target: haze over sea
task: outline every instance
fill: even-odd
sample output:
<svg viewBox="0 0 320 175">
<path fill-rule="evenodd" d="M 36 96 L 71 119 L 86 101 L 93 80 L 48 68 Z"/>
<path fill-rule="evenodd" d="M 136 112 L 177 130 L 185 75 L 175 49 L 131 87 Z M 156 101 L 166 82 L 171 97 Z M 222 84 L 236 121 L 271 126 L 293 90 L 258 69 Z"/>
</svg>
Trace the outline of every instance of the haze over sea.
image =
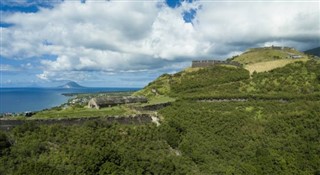
<svg viewBox="0 0 320 175">
<path fill-rule="evenodd" d="M 139 90 L 139 88 L 72 88 L 68 89 L 60 88 L 0 88 L 0 113 L 16 113 L 30 111 L 37 111 L 56 106 L 58 106 L 68 101 L 69 97 L 62 95 L 64 93 L 84 93 L 107 92 L 133 91 Z"/>
</svg>

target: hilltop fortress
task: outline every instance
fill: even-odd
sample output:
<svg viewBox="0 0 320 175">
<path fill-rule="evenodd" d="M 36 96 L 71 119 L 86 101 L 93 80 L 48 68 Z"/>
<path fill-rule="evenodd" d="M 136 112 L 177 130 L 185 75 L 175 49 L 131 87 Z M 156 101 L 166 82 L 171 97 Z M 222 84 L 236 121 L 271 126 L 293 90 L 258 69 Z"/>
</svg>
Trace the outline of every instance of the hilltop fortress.
<svg viewBox="0 0 320 175">
<path fill-rule="evenodd" d="M 296 49 L 292 47 L 279 46 L 275 46 L 271 45 L 273 46 L 265 47 L 251 48 L 246 51 L 247 52 L 253 51 L 264 50 L 279 50 L 292 51 L 296 50 Z"/>
<path fill-rule="evenodd" d="M 229 59 L 225 61 L 219 60 L 196 60 L 192 61 L 192 68 L 203 67 L 207 67 L 219 65 L 230 65 L 240 67 L 244 64 L 249 64 L 246 62 L 242 62 L 245 60 L 249 58 L 250 61 L 250 59 L 254 59 L 258 60 L 262 58 L 265 58 L 262 60 L 266 60 L 268 57 L 270 62 L 270 60 L 285 59 L 299 59 L 304 58 L 304 57 L 303 53 L 301 53 L 294 48 L 290 47 L 278 46 L 271 46 L 269 47 L 251 48 L 247 50 L 239 57 L 243 58 L 241 59 L 240 60 L 238 55 L 233 57 L 231 60 Z M 259 55 L 255 55 L 255 53 L 260 53 Z M 238 58 L 236 59 L 233 58 Z"/>
<path fill-rule="evenodd" d="M 195 60 L 197 61 L 192 61 L 192 68 L 201 67 L 207 67 L 219 65 L 231 65 L 239 67 L 241 66 L 241 64 L 237 62 L 224 61 L 218 60 Z"/>
</svg>

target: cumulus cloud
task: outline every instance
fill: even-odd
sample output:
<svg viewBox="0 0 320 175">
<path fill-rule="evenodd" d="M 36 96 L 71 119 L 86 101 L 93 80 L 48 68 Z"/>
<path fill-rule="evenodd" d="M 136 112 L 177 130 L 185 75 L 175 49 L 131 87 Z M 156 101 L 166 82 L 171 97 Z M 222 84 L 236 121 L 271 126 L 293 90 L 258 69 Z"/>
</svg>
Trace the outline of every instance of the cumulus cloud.
<svg viewBox="0 0 320 175">
<path fill-rule="evenodd" d="M 1 28 L 2 38 L 1 56 L 15 60 L 40 58 L 43 72 L 37 76 L 41 79 L 56 80 L 71 78 L 82 80 L 89 79 L 92 73 L 99 71 L 108 73 L 135 72 L 141 72 L 149 70 L 168 71 L 174 71 L 185 65 L 193 59 L 214 58 L 225 58 L 241 52 L 250 47 L 264 46 L 273 44 L 278 45 L 286 45 L 304 49 L 319 45 L 320 33 L 320 13 L 318 8 L 319 2 L 298 3 L 270 2 L 220 2 L 196 1 L 192 3 L 182 2 L 178 8 L 170 8 L 162 1 L 93 1 L 81 3 L 77 1 L 65 1 L 50 9 L 41 9 L 36 13 L 16 13 L 4 16 L 3 22 L 15 24 L 9 28 Z M 192 9 L 197 13 L 190 24 L 183 20 L 183 13 Z M 57 55 L 56 59 L 48 59 L 45 55 Z"/>
</svg>

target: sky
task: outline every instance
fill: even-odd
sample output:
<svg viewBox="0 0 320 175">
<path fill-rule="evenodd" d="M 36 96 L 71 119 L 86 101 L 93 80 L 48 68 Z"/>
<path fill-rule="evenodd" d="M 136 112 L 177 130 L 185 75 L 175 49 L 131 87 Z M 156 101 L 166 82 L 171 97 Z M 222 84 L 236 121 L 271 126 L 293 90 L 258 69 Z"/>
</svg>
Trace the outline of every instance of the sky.
<svg viewBox="0 0 320 175">
<path fill-rule="evenodd" d="M 1 42 L 0 59 L 1 87 L 52 87 L 60 85 L 68 81 L 75 81 L 84 86 L 95 87 L 143 87 L 163 73 L 175 73 L 191 65 L 191 60 L 212 59 L 222 60 L 240 54 L 249 48 L 276 45 L 293 47 L 302 51 L 320 46 L 320 2 L 316 0 L 283 0 L 279 1 L 269 0 L 186 0 L 182 1 L 170 0 L 9 0 L 1 0 L 0 18 L 0 36 Z"/>
</svg>

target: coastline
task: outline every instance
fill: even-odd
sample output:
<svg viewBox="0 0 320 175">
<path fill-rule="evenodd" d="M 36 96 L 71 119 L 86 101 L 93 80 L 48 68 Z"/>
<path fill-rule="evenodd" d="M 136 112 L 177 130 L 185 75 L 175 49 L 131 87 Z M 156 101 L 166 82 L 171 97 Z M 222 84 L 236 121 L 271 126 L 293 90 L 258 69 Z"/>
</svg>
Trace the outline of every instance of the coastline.
<svg viewBox="0 0 320 175">
<path fill-rule="evenodd" d="M 1 88 L 1 103 L 0 118 L 5 117 L 13 117 L 24 116 L 28 113 L 34 113 L 55 108 L 66 106 L 69 104 L 84 103 L 89 99 L 100 94 L 106 94 L 110 95 L 117 94 L 115 95 L 129 94 L 135 92 L 141 88 L 71 88 L 67 89 L 61 88 L 37 88 L 39 87 L 31 88 L 21 88 L 19 87 L 9 88 Z M 16 104 L 15 106 L 10 105 L 9 103 Z M 22 98 L 22 96 L 26 98 Z M 86 98 L 86 100 L 82 99 Z"/>
</svg>

